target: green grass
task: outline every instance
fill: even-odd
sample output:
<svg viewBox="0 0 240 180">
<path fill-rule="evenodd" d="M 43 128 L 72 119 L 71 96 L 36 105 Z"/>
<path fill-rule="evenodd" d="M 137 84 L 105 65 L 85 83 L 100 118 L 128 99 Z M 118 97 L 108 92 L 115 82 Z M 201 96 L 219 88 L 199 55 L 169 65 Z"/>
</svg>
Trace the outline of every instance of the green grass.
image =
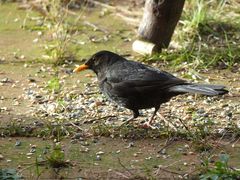
<svg viewBox="0 0 240 180">
<path fill-rule="evenodd" d="M 123 41 L 128 38 L 133 39 L 136 35 L 132 27 L 130 27 L 124 22 L 110 13 L 102 17 L 100 15 L 101 9 L 99 8 L 92 10 L 85 7 L 71 14 L 64 13 L 57 3 L 52 4 L 53 7 L 46 17 L 42 17 L 38 13 L 30 11 L 18 10 L 16 4 L 11 3 L 7 3 L 0 6 L 0 15 L 2 15 L 0 22 L 0 38 L 5 42 L 0 51 L 0 55 L 11 54 L 15 52 L 19 57 L 23 54 L 30 57 L 38 62 L 48 62 L 57 64 L 61 64 L 67 61 L 81 60 L 100 50 L 105 49 L 117 52 L 129 52 L 132 43 Z M 143 57 L 142 60 L 163 61 L 172 67 L 181 67 L 181 66 L 201 69 L 214 67 L 225 68 L 231 68 L 240 62 L 240 47 L 239 43 L 240 34 L 239 30 L 240 26 L 239 4 L 233 1 L 227 3 L 223 0 L 219 1 L 188 0 L 185 4 L 184 10 L 181 18 L 173 36 L 171 44 L 177 47 L 172 50 L 168 49 L 159 54 Z M 37 37 L 40 39 L 40 45 L 31 43 Z M 85 24 L 86 21 L 95 25 L 97 29 Z M 40 31 L 44 34 L 40 38 L 36 35 Z M 31 48 L 23 50 L 26 46 Z"/>
<path fill-rule="evenodd" d="M 157 54 L 151 57 L 145 57 L 144 60 L 151 60 L 156 61 L 158 60 L 166 62 L 173 67 L 177 67 L 182 66 L 196 68 L 200 69 L 213 67 L 226 68 L 231 68 L 240 62 L 240 47 L 239 43 L 240 31 L 239 32 L 240 24 L 240 16 L 236 7 L 236 6 L 240 7 L 240 5 L 231 0 L 228 4 L 225 0 L 217 1 L 210 1 L 196 0 L 198 1 L 190 0 L 186 1 L 184 11 L 172 39 L 172 45 L 178 47 L 170 51 L 167 50 L 159 54 Z"/>
<path fill-rule="evenodd" d="M 7 168 L 9 169 L 0 169 L 0 179 L 4 179 L 3 180 L 8 179 L 19 180 L 24 178 L 16 173 L 18 172 L 14 169 Z"/>
<path fill-rule="evenodd" d="M 230 179 L 228 180 L 235 179 L 239 179 L 240 177 L 240 171 L 233 168 L 229 166 L 228 162 L 229 160 L 229 155 L 225 154 L 220 154 L 219 159 L 219 160 L 215 162 L 214 167 L 209 167 L 209 166 L 208 162 L 204 164 L 206 169 L 206 172 L 201 175 L 200 178 L 201 180 L 216 179 Z"/>
<path fill-rule="evenodd" d="M 61 7 L 57 1 L 51 1 L 50 6 L 52 7 L 45 17 L 39 16 L 35 19 L 37 20 L 31 24 L 27 24 L 23 27 L 27 30 L 35 31 L 39 31 L 43 32 L 44 36 L 42 36 L 42 49 L 44 52 L 41 56 L 36 58 L 39 63 L 39 61 L 46 62 L 50 62 L 56 65 L 60 65 L 69 61 L 81 60 L 88 57 L 97 51 L 104 49 L 106 49 L 117 52 L 121 51 L 128 51 L 130 47 L 130 43 L 123 41 L 133 35 L 135 34 L 131 32 L 132 30 L 122 20 L 110 14 L 106 17 L 102 18 L 100 15 L 101 9 L 97 8 L 93 10 L 84 7 L 78 11 L 75 11 L 74 14 L 69 14 L 65 11 L 67 7 Z M 114 20 L 109 21 L 109 18 L 114 19 Z M 116 31 L 115 27 L 119 27 Z M 86 15 L 89 18 L 85 18 Z M 29 16 L 27 19 L 31 19 Z"/>
<path fill-rule="evenodd" d="M 32 60 L 34 59 L 40 55 L 42 51 L 38 44 L 34 44 L 33 41 L 37 37 L 37 33 L 24 30 L 22 26 L 24 23 L 27 16 L 29 16 L 33 17 L 37 15 L 37 13 L 31 11 L 19 10 L 16 3 L 8 3 L 0 5 L 0 16 L 3 18 L 0 18 L 0 56 L 6 57 L 6 59 L 10 57 L 13 59 L 13 57 L 19 61 L 19 56 L 24 55 L 28 60 Z M 32 25 L 32 21 L 28 21 L 27 23 L 28 25 Z"/>
</svg>

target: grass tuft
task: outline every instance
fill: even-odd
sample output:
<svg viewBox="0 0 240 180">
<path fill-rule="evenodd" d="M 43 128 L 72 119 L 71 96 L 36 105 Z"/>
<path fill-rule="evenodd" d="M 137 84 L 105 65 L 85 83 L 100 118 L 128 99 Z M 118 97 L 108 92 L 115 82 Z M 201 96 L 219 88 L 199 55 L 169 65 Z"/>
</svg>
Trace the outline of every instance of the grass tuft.
<svg viewBox="0 0 240 180">
<path fill-rule="evenodd" d="M 163 51 L 163 52 L 152 57 L 147 56 L 142 59 L 145 60 L 151 60 L 156 61 L 158 60 L 166 62 L 173 67 L 180 67 L 182 66 L 194 68 L 205 69 L 211 67 L 217 67 L 220 69 L 232 68 L 240 63 L 240 46 L 239 42 L 240 36 L 239 32 L 240 24 L 240 16 L 238 10 L 234 8 L 234 6 L 240 6 L 232 1 L 228 2 L 223 0 L 219 1 L 190 0 L 186 1 L 184 11 L 177 27 L 171 43 L 172 50 Z"/>
</svg>

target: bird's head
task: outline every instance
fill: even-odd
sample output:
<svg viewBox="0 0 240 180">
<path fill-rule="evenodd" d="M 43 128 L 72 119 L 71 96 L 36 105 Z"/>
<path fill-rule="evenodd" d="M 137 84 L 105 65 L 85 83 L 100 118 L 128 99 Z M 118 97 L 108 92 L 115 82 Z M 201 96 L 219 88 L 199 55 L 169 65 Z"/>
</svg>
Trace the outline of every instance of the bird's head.
<svg viewBox="0 0 240 180">
<path fill-rule="evenodd" d="M 107 70 L 107 68 L 117 61 L 121 60 L 122 58 L 122 57 L 112 52 L 108 51 L 99 51 L 93 55 L 83 64 L 77 67 L 72 71 L 75 72 L 79 72 L 88 69 L 93 70 L 97 75 L 99 72 L 103 72 Z"/>
</svg>

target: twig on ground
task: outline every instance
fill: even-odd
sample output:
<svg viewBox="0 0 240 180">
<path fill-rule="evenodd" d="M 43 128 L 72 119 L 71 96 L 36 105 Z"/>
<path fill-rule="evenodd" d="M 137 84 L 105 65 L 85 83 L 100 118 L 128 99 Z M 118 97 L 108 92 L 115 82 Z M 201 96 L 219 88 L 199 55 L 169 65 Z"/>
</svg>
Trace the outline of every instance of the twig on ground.
<svg viewBox="0 0 240 180">
<path fill-rule="evenodd" d="M 129 24 L 134 26 L 138 26 L 140 22 L 140 21 L 141 20 L 134 17 L 129 17 L 124 15 L 120 13 L 116 13 L 115 15 L 120 17 L 121 18 Z"/>
<path fill-rule="evenodd" d="M 169 138 L 171 139 L 167 139 L 164 146 L 157 152 L 159 153 L 164 149 L 171 145 L 172 143 L 173 141 L 174 143 L 174 138 Z"/>
<path fill-rule="evenodd" d="M 127 167 L 123 165 L 119 157 L 118 160 L 118 161 L 122 168 L 123 167 L 130 175 L 134 175 Z"/>
<path fill-rule="evenodd" d="M 92 123 L 93 121 L 100 120 L 108 118 L 117 117 L 113 115 L 107 115 L 109 116 L 105 116 L 101 117 L 88 120 L 83 121 L 82 125 L 83 124 L 88 123 Z"/>
<path fill-rule="evenodd" d="M 167 119 L 158 112 L 155 114 L 162 120 L 170 127 L 176 131 L 177 131 L 177 127 L 171 122 L 167 120 L 165 120 Z"/>
<path fill-rule="evenodd" d="M 138 25 L 140 21 L 140 17 L 141 17 L 143 13 L 139 11 L 135 11 L 135 12 L 127 10 L 126 7 L 114 6 L 109 5 L 104 3 L 98 2 L 100 1 L 88 0 L 88 2 L 89 2 L 102 7 L 107 9 L 111 11 L 114 11 L 114 14 L 118 16 L 131 25 L 138 26 Z"/>
<path fill-rule="evenodd" d="M 88 2 L 92 3 L 99 6 L 103 7 L 107 9 L 119 12 L 121 12 L 128 15 L 129 16 L 136 16 L 134 17 L 138 16 L 141 16 L 142 14 L 142 12 L 135 12 L 127 10 L 126 7 L 120 7 L 118 6 L 116 7 L 109 5 L 108 4 L 93 0 L 88 0 Z"/>
<path fill-rule="evenodd" d="M 130 179 L 130 177 L 120 172 L 115 172 L 116 174 L 124 178 L 125 179 Z"/>
<path fill-rule="evenodd" d="M 90 21 L 84 21 L 83 23 L 88 26 L 92 27 L 94 30 L 95 31 L 99 31 L 103 32 L 107 34 L 110 33 L 105 29 L 101 28 L 94 24 L 89 22 Z"/>
<path fill-rule="evenodd" d="M 70 124 L 75 127 L 81 131 L 85 131 L 77 125 L 70 121 L 69 122 Z"/>
<path fill-rule="evenodd" d="M 171 174 L 174 174 L 182 176 L 185 175 L 174 171 L 172 171 L 168 169 L 166 169 L 168 166 L 166 168 L 162 167 L 160 167 L 155 171 L 155 175 L 158 175 L 160 171 L 161 170 Z M 180 161 L 180 160 L 179 159 L 179 161 Z M 178 161 L 177 160 L 177 162 L 178 162 Z"/>
<path fill-rule="evenodd" d="M 191 136 L 192 134 L 190 130 L 182 120 L 183 119 L 179 118 L 178 119 L 184 127 L 189 133 Z"/>
</svg>

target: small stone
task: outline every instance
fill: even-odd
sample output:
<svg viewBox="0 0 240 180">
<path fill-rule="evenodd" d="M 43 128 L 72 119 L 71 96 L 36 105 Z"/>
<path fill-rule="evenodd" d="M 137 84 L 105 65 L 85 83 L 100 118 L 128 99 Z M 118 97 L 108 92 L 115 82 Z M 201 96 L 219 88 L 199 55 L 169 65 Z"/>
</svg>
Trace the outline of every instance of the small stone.
<svg viewBox="0 0 240 180">
<path fill-rule="evenodd" d="M 130 142 L 126 148 L 134 147 L 134 143 L 132 142 Z"/>
<path fill-rule="evenodd" d="M 153 158 L 150 156 L 148 157 L 144 158 L 147 160 L 149 160 Z"/>
<path fill-rule="evenodd" d="M 205 113 L 205 110 L 204 109 L 201 109 L 197 110 L 198 115 L 199 114 L 201 114 Z"/>
<path fill-rule="evenodd" d="M 228 107 L 228 104 L 222 104 L 222 108 L 227 107 Z"/>
<path fill-rule="evenodd" d="M 186 162 L 184 162 L 183 165 L 186 166 L 189 164 Z"/>
<path fill-rule="evenodd" d="M 36 146 L 34 144 L 30 149 L 30 153 L 35 153 L 36 151 Z"/>
<path fill-rule="evenodd" d="M 178 148 L 178 151 L 183 151 L 183 148 Z"/>
<path fill-rule="evenodd" d="M 32 148 L 35 148 L 36 150 L 37 146 L 38 145 L 32 144 L 34 145 L 30 144 L 31 149 Z"/>
<path fill-rule="evenodd" d="M 3 78 L 0 82 L 3 83 L 10 83 L 12 81 L 8 78 Z"/>
<path fill-rule="evenodd" d="M 74 139 L 78 139 L 82 137 L 82 133 L 76 133 L 73 137 Z"/>
<path fill-rule="evenodd" d="M 15 144 L 15 146 L 21 146 L 21 141 L 17 140 Z"/>
<path fill-rule="evenodd" d="M 98 141 L 99 140 L 95 138 L 92 140 L 93 143 L 97 143 Z"/>
<path fill-rule="evenodd" d="M 0 57 L 0 61 L 5 61 L 6 58 L 4 57 Z"/>
<path fill-rule="evenodd" d="M 70 143 L 75 144 L 77 143 L 77 139 L 72 139 L 70 142 Z"/>
<path fill-rule="evenodd" d="M 31 152 L 29 153 L 25 154 L 28 156 L 30 156 L 34 154 Z"/>
<path fill-rule="evenodd" d="M 5 160 L 8 162 L 9 162 L 13 161 L 10 159 Z"/>
<path fill-rule="evenodd" d="M 21 54 L 20 59 L 25 59 L 25 57 L 26 56 L 22 55 Z"/>
<path fill-rule="evenodd" d="M 158 153 L 162 154 L 166 154 L 166 149 L 163 149 Z"/>
<path fill-rule="evenodd" d="M 81 145 L 85 146 L 89 146 L 89 143 L 86 141 L 84 141 L 80 143 Z"/>
<path fill-rule="evenodd" d="M 38 36 L 42 36 L 43 32 L 42 34 L 42 31 L 38 31 L 37 34 Z"/>
<path fill-rule="evenodd" d="M 97 161 L 101 161 L 101 159 L 100 155 L 97 155 L 96 158 Z"/>
<path fill-rule="evenodd" d="M 163 155 L 162 158 L 164 159 L 166 159 L 170 156 L 166 155 Z"/>
<path fill-rule="evenodd" d="M 30 149 L 30 153 L 35 153 L 36 151 L 36 149 Z"/>
<path fill-rule="evenodd" d="M 14 106 L 18 106 L 20 103 L 17 101 L 16 100 L 13 104 Z"/>
<path fill-rule="evenodd" d="M 0 160 L 3 160 L 4 158 L 4 157 L 1 153 L 0 155 Z"/>
<path fill-rule="evenodd" d="M 32 83 L 37 81 L 36 80 L 32 78 L 28 78 L 28 81 Z"/>
<path fill-rule="evenodd" d="M 89 148 L 85 148 L 82 150 L 79 151 L 82 152 L 86 152 L 84 153 L 89 152 Z"/>
<path fill-rule="evenodd" d="M 33 41 L 33 43 L 38 43 L 39 39 L 37 38 L 36 37 Z"/>
<path fill-rule="evenodd" d="M 95 154 L 97 155 L 101 155 L 105 153 L 102 151 L 100 151 Z"/>
<path fill-rule="evenodd" d="M 227 114 L 227 117 L 232 118 L 233 114 L 232 112 L 227 112 L 226 116 Z"/>
</svg>

